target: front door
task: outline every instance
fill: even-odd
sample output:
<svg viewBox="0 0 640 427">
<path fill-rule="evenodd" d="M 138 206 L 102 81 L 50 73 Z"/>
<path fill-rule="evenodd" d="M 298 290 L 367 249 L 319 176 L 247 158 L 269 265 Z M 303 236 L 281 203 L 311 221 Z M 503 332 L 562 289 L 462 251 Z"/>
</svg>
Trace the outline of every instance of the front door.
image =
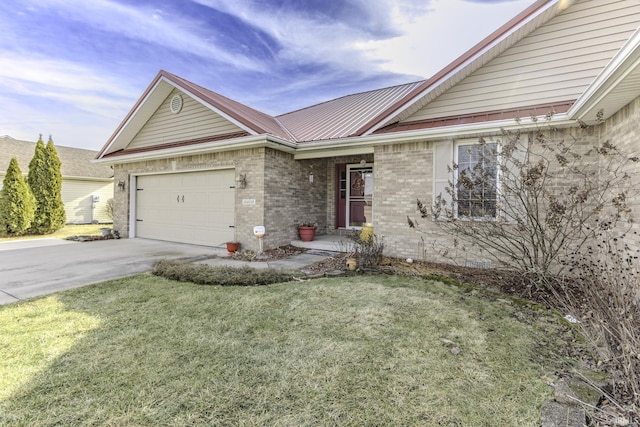
<svg viewBox="0 0 640 427">
<path fill-rule="evenodd" d="M 362 165 L 356 164 L 354 165 L 338 165 L 336 177 L 337 181 L 337 210 L 336 225 L 338 228 L 359 229 L 366 223 L 372 223 L 373 179 L 373 170 L 372 165 L 368 164 Z"/>
</svg>

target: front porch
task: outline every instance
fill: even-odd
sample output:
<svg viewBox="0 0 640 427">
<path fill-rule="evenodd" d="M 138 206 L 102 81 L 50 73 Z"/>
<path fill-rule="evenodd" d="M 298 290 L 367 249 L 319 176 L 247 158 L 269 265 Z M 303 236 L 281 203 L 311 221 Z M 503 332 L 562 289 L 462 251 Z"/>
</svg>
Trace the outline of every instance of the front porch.
<svg viewBox="0 0 640 427">
<path fill-rule="evenodd" d="M 353 247 L 353 240 L 346 236 L 336 235 L 316 235 L 313 241 L 308 242 L 304 242 L 300 240 L 294 240 L 290 242 L 292 246 L 310 249 L 337 252 L 350 252 Z"/>
</svg>

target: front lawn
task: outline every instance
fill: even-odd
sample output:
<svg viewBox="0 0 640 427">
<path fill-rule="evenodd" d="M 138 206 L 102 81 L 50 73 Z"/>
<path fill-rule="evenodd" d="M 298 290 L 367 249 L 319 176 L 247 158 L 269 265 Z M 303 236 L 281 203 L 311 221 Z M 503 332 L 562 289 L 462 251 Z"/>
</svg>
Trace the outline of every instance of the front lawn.
<svg viewBox="0 0 640 427">
<path fill-rule="evenodd" d="M 107 227 L 111 228 L 111 224 L 67 224 L 61 229 L 51 234 L 43 235 L 31 235 L 15 236 L 9 237 L 0 235 L 0 242 L 15 240 L 49 238 L 57 238 L 64 239 L 71 236 L 81 235 L 100 236 L 101 234 L 100 228 Z"/>
<path fill-rule="evenodd" d="M 261 426 L 348 425 L 539 426 L 541 404 L 553 394 L 547 383 L 564 360 L 554 350 L 567 333 L 554 318 L 536 315 L 511 303 L 435 281 L 397 276 L 365 276 L 316 280 L 257 287 L 218 287 L 179 283 L 146 274 L 77 289 L 40 299 L 0 307 L 0 425 L 25 426 L 64 425 L 157 426 L 230 425 Z"/>
</svg>

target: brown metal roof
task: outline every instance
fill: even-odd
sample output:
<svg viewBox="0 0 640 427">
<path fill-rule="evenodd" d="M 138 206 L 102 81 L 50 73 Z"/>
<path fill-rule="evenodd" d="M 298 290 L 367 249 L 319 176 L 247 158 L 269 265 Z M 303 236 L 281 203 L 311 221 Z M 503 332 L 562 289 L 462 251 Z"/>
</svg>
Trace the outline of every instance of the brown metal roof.
<svg viewBox="0 0 640 427">
<path fill-rule="evenodd" d="M 391 105 L 402 99 L 415 88 L 421 85 L 423 81 L 411 83 L 349 95 L 299 110 L 281 115 L 276 119 L 293 134 L 298 142 L 322 140 L 341 138 L 355 135 L 358 129 L 368 123 L 381 112 L 385 110 Z"/>
<path fill-rule="evenodd" d="M 54 145 L 61 162 L 61 173 L 63 177 L 107 178 L 113 178 L 113 171 L 108 165 L 91 163 L 97 152 L 90 150 Z M 22 172 L 27 174 L 29 164 L 34 155 L 36 142 L 23 141 L 5 137 L 0 137 L 0 173 L 4 173 L 8 166 L 12 157 L 16 157 Z"/>
</svg>

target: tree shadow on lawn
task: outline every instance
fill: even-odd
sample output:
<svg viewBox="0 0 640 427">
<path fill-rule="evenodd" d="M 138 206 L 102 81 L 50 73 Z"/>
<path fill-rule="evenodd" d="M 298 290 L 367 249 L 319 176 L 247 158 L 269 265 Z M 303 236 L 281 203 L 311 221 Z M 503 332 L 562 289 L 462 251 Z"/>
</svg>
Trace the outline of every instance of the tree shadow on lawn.
<svg viewBox="0 0 640 427">
<path fill-rule="evenodd" d="M 0 309 L 0 316 L 13 340 L 2 350 L 12 369 L 25 375 L 0 402 L 0 425 L 259 425 L 280 423 L 286 425 L 540 425 L 540 408 L 553 392 L 547 383 L 566 362 L 562 340 L 572 340 L 574 335 L 555 318 L 539 314 L 504 299 L 484 298 L 480 290 L 464 289 L 434 281 L 397 276 L 366 276 L 317 280 L 251 288 L 203 286 L 174 282 L 146 274 L 77 289 Z"/>
</svg>

